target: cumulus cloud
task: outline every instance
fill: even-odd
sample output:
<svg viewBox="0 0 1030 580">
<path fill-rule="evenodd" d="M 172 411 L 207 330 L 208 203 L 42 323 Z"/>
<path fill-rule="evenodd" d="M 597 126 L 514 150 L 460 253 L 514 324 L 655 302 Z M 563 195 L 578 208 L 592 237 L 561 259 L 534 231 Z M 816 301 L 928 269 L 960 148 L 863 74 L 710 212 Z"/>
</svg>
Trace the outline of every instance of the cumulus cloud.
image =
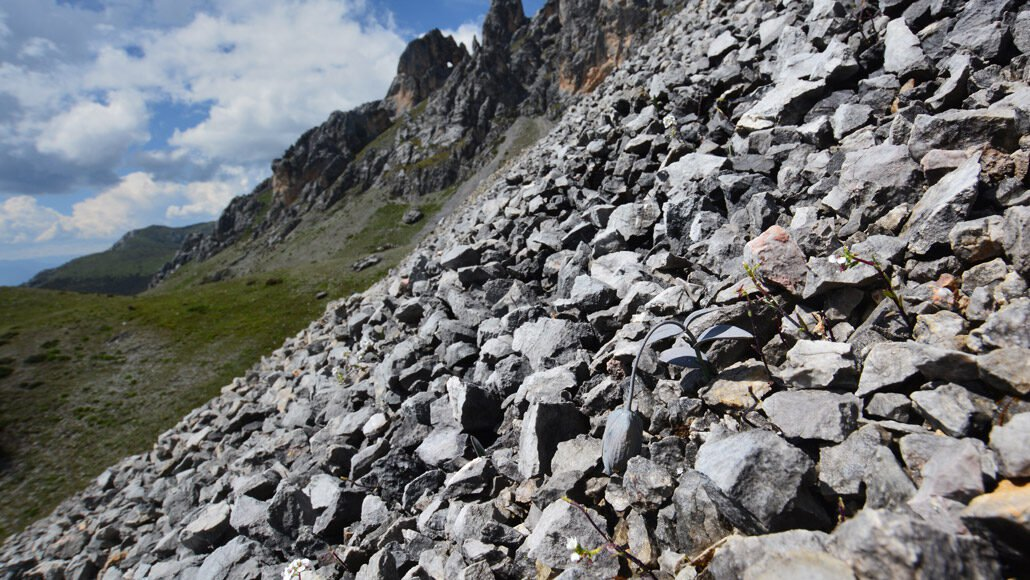
<svg viewBox="0 0 1030 580">
<path fill-rule="evenodd" d="M 453 36 L 458 44 L 463 44 L 470 53 L 472 52 L 473 39 L 480 37 L 482 28 L 482 18 L 476 21 L 470 21 L 463 23 L 456 29 L 447 29 L 440 31 L 445 35 Z"/>
<path fill-rule="evenodd" d="M 57 45 L 49 39 L 41 37 L 32 37 L 23 45 L 18 54 L 22 58 L 39 58 L 44 57 L 50 54 L 59 52 Z"/>
<path fill-rule="evenodd" d="M 395 72 L 396 61 L 405 44 L 398 33 L 368 16 L 361 3 L 323 0 L 265 2 L 256 10 L 250 2 L 227 2 L 220 14 L 199 14 L 190 24 L 170 31 L 147 34 L 138 44 L 144 56 L 137 58 L 112 46 L 101 51 L 85 82 L 93 87 L 119 87 L 159 92 L 187 103 L 210 103 L 209 116 L 198 124 L 176 131 L 169 144 L 199 155 L 242 162 L 267 161 L 281 153 L 302 131 L 322 121 L 332 110 L 349 108 L 383 96 Z"/>
<path fill-rule="evenodd" d="M 10 197 L 0 202 L 0 242 L 7 244 L 20 244 L 47 240 L 46 234 L 60 221 L 61 215 L 54 210 L 39 205 L 35 197 L 24 195 Z"/>
<path fill-rule="evenodd" d="M 111 237 L 145 224 L 140 223 L 140 218 L 148 214 L 166 198 L 176 193 L 177 186 L 173 184 L 155 182 L 149 174 L 139 172 L 126 175 L 119 184 L 81 202 L 74 204 L 70 216 L 62 216 L 60 229 L 77 237 L 86 239 Z"/>
<path fill-rule="evenodd" d="M 122 92 L 110 94 L 105 104 L 92 101 L 80 102 L 66 112 L 54 117 L 44 127 L 36 142 L 36 149 L 41 152 L 56 155 L 64 160 L 81 165 L 92 165 L 120 159 L 133 144 L 142 143 L 149 139 L 147 128 L 148 115 L 144 101 L 138 94 Z"/>
</svg>

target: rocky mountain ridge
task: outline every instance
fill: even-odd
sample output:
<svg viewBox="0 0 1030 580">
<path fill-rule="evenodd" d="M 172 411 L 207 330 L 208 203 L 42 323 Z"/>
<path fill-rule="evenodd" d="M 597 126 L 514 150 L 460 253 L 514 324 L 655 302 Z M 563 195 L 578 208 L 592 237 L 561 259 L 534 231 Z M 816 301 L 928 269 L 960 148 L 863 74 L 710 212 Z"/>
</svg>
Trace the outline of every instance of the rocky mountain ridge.
<svg viewBox="0 0 1030 580">
<path fill-rule="evenodd" d="M 334 112 L 325 123 L 308 131 L 272 165 L 273 176 L 250 194 L 233 200 L 210 235 L 189 240 L 175 258 L 155 277 L 154 286 L 186 262 L 207 259 L 243 239 L 261 240 L 272 248 L 344 199 L 372 190 L 382 197 L 412 199 L 460 184 L 489 162 L 506 130 L 520 117 L 553 116 L 581 94 L 594 88 L 622 59 L 636 38 L 644 38 L 657 23 L 660 10 L 681 4 L 683 0 L 646 0 L 627 2 L 588 0 L 549 0 L 532 19 L 526 17 L 520 0 L 493 1 L 483 23 L 482 42 L 468 49 L 436 30 L 412 41 L 401 56 L 395 78 L 384 99 L 369 103 L 347 112 Z"/>
<path fill-rule="evenodd" d="M 555 129 L 502 177 L 437 228 L 390 276 L 367 292 L 334 302 L 320 318 L 161 437 L 151 452 L 114 465 L 89 489 L 3 546 L 8 576 L 135 578 L 274 578 L 295 558 L 307 558 L 322 578 L 605 578 L 630 575 L 670 578 L 997 578 L 1017 576 L 1027 567 L 1030 530 L 1030 324 L 1030 197 L 1027 193 L 1030 115 L 1030 9 L 1012 0 L 843 2 L 754 0 L 729 3 L 693 1 L 665 18 L 664 27 L 567 111 Z M 713 307 L 689 326 L 694 334 L 721 322 L 751 330 L 758 341 L 714 341 L 706 351 L 716 376 L 669 365 L 657 356 L 673 339 L 640 348 L 654 322 Z M 612 477 L 601 470 L 601 437 L 608 414 L 622 403 L 636 352 L 642 352 L 634 407 L 645 426 L 643 452 Z M 649 569 L 644 571 L 604 546 L 621 546 Z"/>
</svg>

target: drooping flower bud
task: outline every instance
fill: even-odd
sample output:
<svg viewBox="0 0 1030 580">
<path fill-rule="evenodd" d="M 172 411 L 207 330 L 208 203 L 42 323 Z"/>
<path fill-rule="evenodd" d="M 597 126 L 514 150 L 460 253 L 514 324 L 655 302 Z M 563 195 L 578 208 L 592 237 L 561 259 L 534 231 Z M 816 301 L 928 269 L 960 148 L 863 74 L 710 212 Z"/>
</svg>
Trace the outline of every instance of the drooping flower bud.
<svg viewBox="0 0 1030 580">
<path fill-rule="evenodd" d="M 609 475 L 624 470 L 630 458 L 639 454 L 642 444 L 643 424 L 641 418 L 634 412 L 625 408 L 618 408 L 608 416 L 602 441 L 602 457 L 605 473 Z"/>
</svg>

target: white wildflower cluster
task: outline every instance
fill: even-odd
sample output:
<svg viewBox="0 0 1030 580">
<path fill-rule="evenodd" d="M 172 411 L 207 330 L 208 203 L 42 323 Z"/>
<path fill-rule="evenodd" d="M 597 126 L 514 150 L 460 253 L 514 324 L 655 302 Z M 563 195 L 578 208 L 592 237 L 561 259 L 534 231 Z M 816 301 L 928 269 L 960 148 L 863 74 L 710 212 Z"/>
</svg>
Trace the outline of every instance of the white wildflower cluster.
<svg viewBox="0 0 1030 580">
<path fill-rule="evenodd" d="M 575 562 L 579 561 L 582 557 L 581 550 L 578 539 L 570 536 L 567 540 L 566 547 L 572 552 L 570 556 L 571 561 Z"/>
<path fill-rule="evenodd" d="M 312 562 L 308 559 L 295 559 L 287 565 L 283 572 L 282 580 L 312 580 L 318 576 L 314 575 Z M 309 574 L 302 576 L 306 572 Z"/>
<path fill-rule="evenodd" d="M 832 264 L 842 267 L 847 264 L 847 258 L 842 255 L 832 254 L 826 259 Z"/>
<path fill-rule="evenodd" d="M 662 120 L 664 127 L 669 130 L 675 130 L 677 127 L 677 120 L 675 116 L 670 113 L 665 116 Z"/>
</svg>

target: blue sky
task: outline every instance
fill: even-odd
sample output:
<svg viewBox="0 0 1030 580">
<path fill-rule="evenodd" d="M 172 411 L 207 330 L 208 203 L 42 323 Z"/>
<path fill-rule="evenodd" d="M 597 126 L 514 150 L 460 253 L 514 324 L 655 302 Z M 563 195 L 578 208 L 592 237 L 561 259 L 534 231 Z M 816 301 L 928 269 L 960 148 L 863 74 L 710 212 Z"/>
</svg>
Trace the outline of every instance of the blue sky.
<svg viewBox="0 0 1030 580">
<path fill-rule="evenodd" d="M 397 59 L 408 41 L 436 27 L 467 43 L 478 33 L 490 0 L 5 0 L 0 5 L 0 284 L 22 283 L 33 269 L 107 248 L 128 230 L 152 224 L 183 225 L 215 219 L 231 198 L 248 192 L 270 173 L 268 165 L 306 129 L 321 122 L 334 110 L 344 110 L 383 96 L 395 72 Z M 545 0 L 522 0 L 526 13 L 533 15 Z"/>
</svg>

